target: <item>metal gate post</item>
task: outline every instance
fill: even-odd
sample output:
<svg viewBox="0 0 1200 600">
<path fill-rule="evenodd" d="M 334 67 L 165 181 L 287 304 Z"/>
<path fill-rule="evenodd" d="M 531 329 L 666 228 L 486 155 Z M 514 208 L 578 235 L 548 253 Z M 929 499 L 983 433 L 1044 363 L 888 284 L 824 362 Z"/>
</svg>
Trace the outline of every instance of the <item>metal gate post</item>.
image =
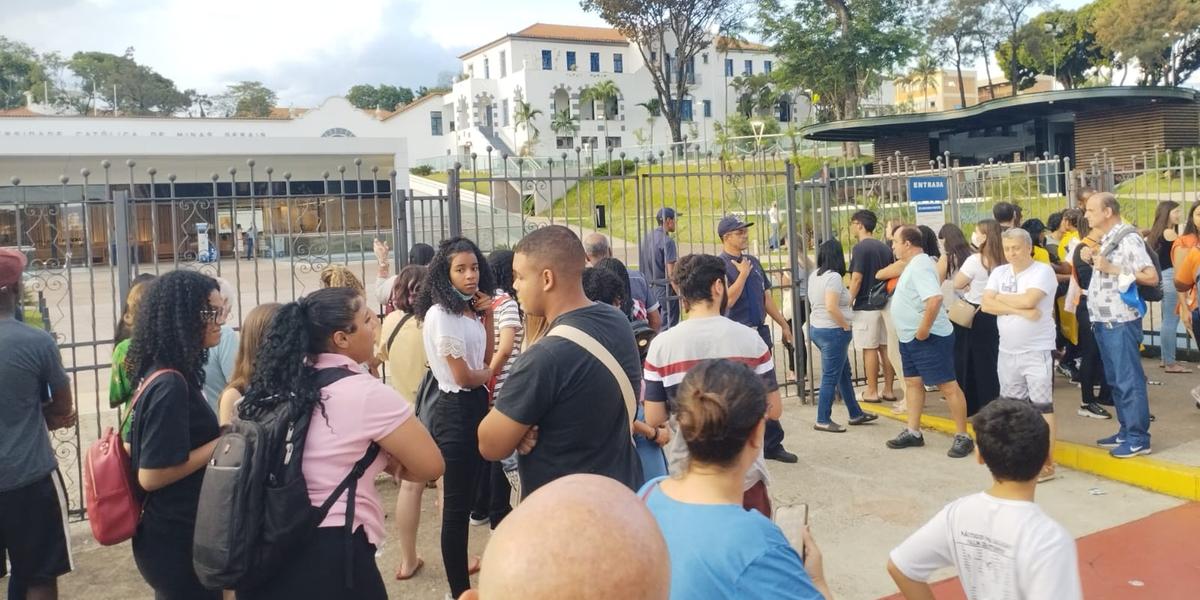
<svg viewBox="0 0 1200 600">
<path fill-rule="evenodd" d="M 796 195 L 795 166 L 791 160 L 786 160 L 785 165 L 787 228 L 786 232 L 789 256 L 792 303 L 792 313 L 791 318 L 795 364 L 791 365 L 797 375 L 798 397 L 807 398 L 804 392 L 808 351 L 807 342 L 800 344 L 801 340 L 807 340 L 803 334 L 803 308 L 799 291 L 802 266 L 799 261 L 799 246 L 803 237 L 802 233 L 798 234 L 798 230 L 803 231 L 803 221 L 802 216 L 798 228 L 796 220 L 802 213 L 797 206 Z M 805 271 L 804 278 L 809 275 Z"/>
<path fill-rule="evenodd" d="M 831 207 L 831 184 L 828 165 L 822 165 L 821 176 L 821 232 L 817 239 L 820 241 L 824 241 L 832 238 Z"/>
<path fill-rule="evenodd" d="M 120 302 L 127 298 L 131 285 L 131 278 L 132 270 L 130 256 L 129 213 L 129 202 L 128 193 L 124 191 L 113 192 L 113 208 L 114 214 L 116 258 L 115 265 L 118 290 L 118 301 Z"/>
<path fill-rule="evenodd" d="M 460 173 L 461 165 L 456 164 L 454 168 L 448 172 L 448 184 L 447 188 L 448 202 L 448 237 L 457 237 L 462 235 L 462 214 L 460 180 Z"/>
<path fill-rule="evenodd" d="M 409 262 L 408 220 L 407 207 L 409 203 L 406 199 L 406 190 L 398 190 L 394 189 L 392 197 L 394 260 L 397 272 Z"/>
</svg>

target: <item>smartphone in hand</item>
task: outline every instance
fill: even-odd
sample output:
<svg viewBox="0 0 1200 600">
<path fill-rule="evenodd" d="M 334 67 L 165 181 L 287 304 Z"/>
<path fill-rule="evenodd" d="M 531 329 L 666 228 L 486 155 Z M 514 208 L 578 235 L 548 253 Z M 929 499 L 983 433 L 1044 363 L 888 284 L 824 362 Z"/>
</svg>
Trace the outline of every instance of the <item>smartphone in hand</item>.
<svg viewBox="0 0 1200 600">
<path fill-rule="evenodd" d="M 780 528 L 789 542 L 800 555 L 802 562 L 805 558 L 804 532 L 808 525 L 808 505 L 804 503 L 781 506 L 774 510 L 774 521 Z"/>
</svg>

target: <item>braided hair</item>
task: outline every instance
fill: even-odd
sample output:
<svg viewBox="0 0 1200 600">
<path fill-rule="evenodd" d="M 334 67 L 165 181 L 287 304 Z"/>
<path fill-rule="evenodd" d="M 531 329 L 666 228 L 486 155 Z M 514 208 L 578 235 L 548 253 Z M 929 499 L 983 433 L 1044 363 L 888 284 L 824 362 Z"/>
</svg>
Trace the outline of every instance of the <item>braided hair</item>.
<svg viewBox="0 0 1200 600">
<path fill-rule="evenodd" d="M 129 349 L 126 358 L 126 371 L 139 381 L 155 365 L 180 371 L 196 387 L 202 386 L 204 381 L 204 367 L 209 353 L 203 342 L 207 325 L 201 312 L 219 310 L 208 302 L 211 293 L 218 290 L 218 282 L 211 277 L 191 270 L 176 270 L 163 275 L 150 285 L 139 305 Z"/>
<path fill-rule="evenodd" d="M 314 383 L 309 359 L 314 355 L 328 351 L 331 337 L 338 331 L 353 333 L 356 329 L 355 319 L 365 301 L 361 295 L 349 288 L 325 288 L 314 292 L 280 308 L 265 331 L 255 357 L 255 367 L 245 394 L 238 406 L 239 418 L 252 420 L 271 411 L 276 406 L 285 402 L 290 403 L 293 417 L 309 413 L 318 405 L 324 414 L 320 390 Z"/>
</svg>

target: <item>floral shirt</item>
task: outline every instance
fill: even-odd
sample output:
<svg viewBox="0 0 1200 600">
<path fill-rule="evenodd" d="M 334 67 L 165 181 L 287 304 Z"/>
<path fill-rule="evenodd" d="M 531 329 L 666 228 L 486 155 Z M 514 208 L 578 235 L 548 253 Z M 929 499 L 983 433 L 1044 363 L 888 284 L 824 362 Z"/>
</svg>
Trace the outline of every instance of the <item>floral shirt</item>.
<svg viewBox="0 0 1200 600">
<path fill-rule="evenodd" d="M 1146 251 L 1144 241 L 1140 235 L 1124 235 L 1132 227 L 1124 223 L 1114 227 L 1103 236 L 1100 241 L 1101 254 L 1106 255 L 1109 261 L 1120 267 L 1121 275 L 1111 275 L 1095 269 L 1088 288 L 1089 312 L 1092 323 L 1123 323 L 1139 319 L 1143 316 L 1138 310 L 1125 303 L 1120 296 L 1122 288 L 1118 281 L 1122 275 L 1133 275 L 1148 267 L 1152 267 L 1153 263 Z"/>
</svg>

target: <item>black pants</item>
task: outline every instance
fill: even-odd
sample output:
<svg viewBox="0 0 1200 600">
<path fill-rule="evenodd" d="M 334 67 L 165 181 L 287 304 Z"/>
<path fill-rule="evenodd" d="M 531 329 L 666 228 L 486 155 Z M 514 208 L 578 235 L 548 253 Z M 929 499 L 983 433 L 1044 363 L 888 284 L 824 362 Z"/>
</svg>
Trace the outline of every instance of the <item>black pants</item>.
<svg viewBox="0 0 1200 600">
<path fill-rule="evenodd" d="M 999 395 L 999 386 L 997 370 L 999 337 L 995 316 L 981 311 L 976 314 L 970 329 L 955 326 L 955 344 L 956 354 L 955 367 L 956 379 L 963 391 L 966 401 L 968 415 L 973 415 Z"/>
<path fill-rule="evenodd" d="M 208 590 L 201 585 L 194 571 L 192 551 L 193 536 L 190 528 L 182 532 L 172 524 L 142 521 L 132 541 L 133 554 L 138 570 L 148 585 L 153 589 L 155 600 L 218 600 L 222 597 L 221 590 Z"/>
<path fill-rule="evenodd" d="M 280 571 L 267 582 L 252 590 L 238 590 L 237 600 L 289 600 L 299 598 L 387 600 L 387 592 L 375 559 L 376 546 L 369 542 L 364 528 L 358 527 L 351 539 L 353 582 L 353 588 L 347 590 L 345 572 L 345 529 L 341 527 L 321 527 L 282 565 Z"/>
<path fill-rule="evenodd" d="M 1081 404 L 1095 403 L 1113 406 L 1112 390 L 1105 377 L 1104 368 L 1099 348 L 1092 331 L 1087 300 L 1087 296 L 1081 296 L 1076 312 L 1076 318 L 1078 325 L 1078 346 L 1080 350 L 1080 373 Z M 1096 395 L 1095 387 L 1098 383 L 1101 391 Z"/>
<path fill-rule="evenodd" d="M 8 584 L 8 597 L 14 600 L 24 600 L 29 587 L 43 585 L 56 581 L 58 577 L 71 571 L 69 535 L 63 513 L 64 494 L 60 473 L 54 472 L 22 487 L 0 492 L 0 577 L 5 577 L 7 563 L 11 561 L 13 568 Z"/>
<path fill-rule="evenodd" d="M 769 456 L 774 453 L 784 450 L 783 446 L 783 442 L 785 435 L 784 431 L 779 421 L 775 419 L 768 419 L 765 426 L 764 445 L 764 453 Z M 773 349 L 773 343 L 769 327 L 765 325 L 759 325 L 755 329 L 769 349 Z"/>
<path fill-rule="evenodd" d="M 475 499 L 471 516 L 489 519 L 491 529 L 495 529 L 507 514 L 512 511 L 511 502 L 511 487 L 500 462 L 483 462 L 478 476 Z"/>
<path fill-rule="evenodd" d="M 479 453 L 477 430 L 488 409 L 486 388 L 481 387 L 473 390 L 453 393 L 441 392 L 433 410 L 430 431 L 445 460 L 445 473 L 443 479 L 443 513 L 441 533 L 441 552 L 452 596 L 457 598 L 470 588 L 468 569 L 469 514 L 473 504 L 481 466 L 484 462 Z"/>
</svg>

